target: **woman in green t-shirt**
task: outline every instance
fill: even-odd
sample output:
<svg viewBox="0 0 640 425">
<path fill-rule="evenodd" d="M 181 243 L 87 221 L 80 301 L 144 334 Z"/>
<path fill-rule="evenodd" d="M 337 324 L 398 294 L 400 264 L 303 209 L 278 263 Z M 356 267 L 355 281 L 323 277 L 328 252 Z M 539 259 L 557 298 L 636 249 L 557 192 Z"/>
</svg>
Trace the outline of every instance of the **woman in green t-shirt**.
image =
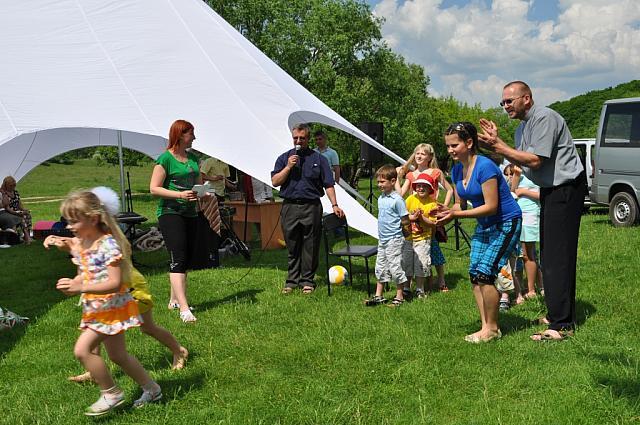
<svg viewBox="0 0 640 425">
<path fill-rule="evenodd" d="M 190 267 L 194 252 L 197 229 L 197 212 L 196 208 L 197 194 L 192 189 L 194 185 L 202 183 L 199 170 L 197 157 L 189 151 L 195 138 L 193 124 L 183 120 L 177 120 L 172 125 L 169 132 L 169 142 L 167 150 L 159 156 L 154 167 L 150 183 L 150 192 L 160 198 L 157 210 L 158 222 L 168 251 L 170 255 L 169 275 L 171 287 L 171 293 L 168 307 L 172 309 L 179 308 L 182 321 L 186 323 L 191 323 L 197 321 L 188 304 L 186 295 L 187 281 L 187 271 Z"/>
</svg>

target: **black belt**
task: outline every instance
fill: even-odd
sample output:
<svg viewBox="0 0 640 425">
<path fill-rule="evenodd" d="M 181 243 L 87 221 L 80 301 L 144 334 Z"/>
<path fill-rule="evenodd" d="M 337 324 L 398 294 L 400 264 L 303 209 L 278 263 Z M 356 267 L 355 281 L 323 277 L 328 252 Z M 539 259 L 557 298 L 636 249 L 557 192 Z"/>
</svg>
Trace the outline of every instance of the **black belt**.
<svg viewBox="0 0 640 425">
<path fill-rule="evenodd" d="M 283 203 L 286 204 L 294 204 L 301 205 L 316 204 L 320 203 L 320 199 L 294 199 L 286 198 L 288 199 L 284 199 Z"/>
<path fill-rule="evenodd" d="M 541 193 L 544 191 L 545 193 L 549 193 L 554 190 L 568 186 L 573 186 L 586 185 L 587 183 L 586 174 L 584 169 L 577 177 L 573 179 L 563 183 L 556 186 L 543 188 L 540 189 Z"/>
</svg>

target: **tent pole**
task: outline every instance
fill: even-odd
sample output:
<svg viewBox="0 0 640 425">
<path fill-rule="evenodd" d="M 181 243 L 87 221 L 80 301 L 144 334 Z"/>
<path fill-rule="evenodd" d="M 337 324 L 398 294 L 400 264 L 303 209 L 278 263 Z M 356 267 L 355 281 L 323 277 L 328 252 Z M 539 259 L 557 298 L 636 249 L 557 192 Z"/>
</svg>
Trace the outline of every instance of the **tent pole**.
<svg viewBox="0 0 640 425">
<path fill-rule="evenodd" d="M 123 152 L 122 149 L 122 134 L 121 130 L 117 130 L 118 150 L 118 154 L 120 173 L 120 202 L 121 212 L 125 212 L 124 205 L 125 200 L 124 175 Z"/>
</svg>

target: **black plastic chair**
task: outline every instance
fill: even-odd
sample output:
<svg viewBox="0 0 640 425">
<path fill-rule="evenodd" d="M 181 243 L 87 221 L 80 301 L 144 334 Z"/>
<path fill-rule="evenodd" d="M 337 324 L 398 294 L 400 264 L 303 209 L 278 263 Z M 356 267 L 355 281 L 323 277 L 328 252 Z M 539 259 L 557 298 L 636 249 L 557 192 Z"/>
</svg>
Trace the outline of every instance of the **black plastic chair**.
<svg viewBox="0 0 640 425">
<path fill-rule="evenodd" d="M 349 265 L 349 280 L 351 284 L 353 283 L 352 262 L 352 257 L 360 257 L 364 259 L 366 271 L 368 296 L 371 296 L 371 289 L 368 258 L 377 254 L 377 245 L 350 245 L 349 232 L 346 217 L 340 218 L 334 214 L 330 214 L 323 217 L 323 229 L 325 245 L 326 272 L 327 278 L 328 294 L 331 295 L 331 285 L 329 279 L 329 255 L 340 257 L 348 257 Z M 334 242 L 338 240 L 344 239 L 346 246 L 335 250 L 330 250 L 329 243 L 329 236 Z M 342 233 L 336 233 L 336 229 L 342 229 Z"/>
</svg>

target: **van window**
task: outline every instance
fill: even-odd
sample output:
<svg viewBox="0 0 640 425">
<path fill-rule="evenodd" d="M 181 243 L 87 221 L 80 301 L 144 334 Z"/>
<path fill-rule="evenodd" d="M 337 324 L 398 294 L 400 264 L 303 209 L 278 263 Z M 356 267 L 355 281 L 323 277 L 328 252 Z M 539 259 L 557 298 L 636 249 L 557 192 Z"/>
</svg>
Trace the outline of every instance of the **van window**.
<svg viewBox="0 0 640 425">
<path fill-rule="evenodd" d="M 640 103 L 629 103 L 627 104 L 611 104 L 607 105 L 607 109 L 601 142 L 601 147 L 640 147 Z"/>
<path fill-rule="evenodd" d="M 586 152 L 587 148 L 586 145 L 582 144 L 577 144 L 576 142 L 575 147 L 581 162 L 583 166 L 586 170 Z"/>
</svg>

